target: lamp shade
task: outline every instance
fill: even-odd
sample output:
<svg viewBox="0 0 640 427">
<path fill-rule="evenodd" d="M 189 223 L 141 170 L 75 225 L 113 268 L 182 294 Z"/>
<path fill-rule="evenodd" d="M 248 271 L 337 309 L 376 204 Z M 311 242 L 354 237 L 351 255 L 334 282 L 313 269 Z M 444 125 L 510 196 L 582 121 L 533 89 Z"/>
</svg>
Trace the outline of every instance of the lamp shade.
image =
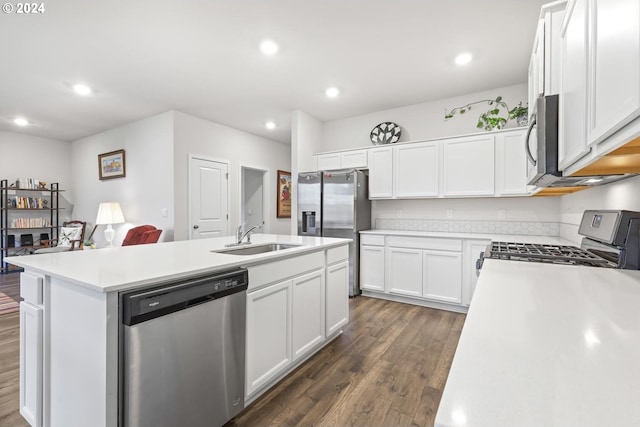
<svg viewBox="0 0 640 427">
<path fill-rule="evenodd" d="M 105 203 L 100 203 L 96 221 L 96 224 L 104 225 L 109 224 L 117 224 L 125 222 L 122 211 L 118 202 L 103 202 Z"/>
</svg>

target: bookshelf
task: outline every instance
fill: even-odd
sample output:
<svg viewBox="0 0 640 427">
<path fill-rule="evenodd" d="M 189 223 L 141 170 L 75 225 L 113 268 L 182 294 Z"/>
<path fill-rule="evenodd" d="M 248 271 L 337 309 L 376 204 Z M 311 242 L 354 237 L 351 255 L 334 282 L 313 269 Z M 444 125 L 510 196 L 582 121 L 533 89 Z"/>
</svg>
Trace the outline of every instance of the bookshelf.
<svg viewBox="0 0 640 427">
<path fill-rule="evenodd" d="M 27 255 L 42 247 L 39 243 L 41 234 L 47 234 L 50 239 L 58 238 L 59 222 L 59 196 L 61 191 L 57 183 L 52 183 L 46 188 L 40 188 L 38 180 L 24 179 L 16 183 L 10 183 L 5 179 L 0 181 L 0 274 L 23 270 L 5 262 L 5 257 L 12 256 Z"/>
</svg>

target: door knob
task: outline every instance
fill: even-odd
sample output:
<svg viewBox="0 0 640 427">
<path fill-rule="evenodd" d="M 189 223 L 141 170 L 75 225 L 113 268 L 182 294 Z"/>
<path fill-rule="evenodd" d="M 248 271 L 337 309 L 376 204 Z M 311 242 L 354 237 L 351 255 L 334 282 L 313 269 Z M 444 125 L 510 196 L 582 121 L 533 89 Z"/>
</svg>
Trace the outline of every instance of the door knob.
<svg viewBox="0 0 640 427">
<path fill-rule="evenodd" d="M 194 229 L 198 229 L 199 227 L 199 225 L 194 225 L 193 227 Z"/>
</svg>

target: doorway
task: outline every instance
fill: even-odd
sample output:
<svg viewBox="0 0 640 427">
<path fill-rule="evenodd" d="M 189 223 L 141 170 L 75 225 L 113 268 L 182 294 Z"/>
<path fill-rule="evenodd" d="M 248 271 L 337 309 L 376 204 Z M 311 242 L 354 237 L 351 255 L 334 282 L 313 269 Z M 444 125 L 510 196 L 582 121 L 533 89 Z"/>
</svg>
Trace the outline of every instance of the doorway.
<svg viewBox="0 0 640 427">
<path fill-rule="evenodd" d="M 261 226 L 260 233 L 268 233 L 267 206 L 268 199 L 266 194 L 268 170 L 254 167 L 244 166 L 241 165 L 241 182 L 240 186 L 241 190 L 240 199 L 240 223 L 245 231 L 255 226 Z"/>
<path fill-rule="evenodd" d="M 194 239 L 224 236 L 229 235 L 228 192 L 228 163 L 191 155 L 189 155 L 189 238 Z"/>
</svg>

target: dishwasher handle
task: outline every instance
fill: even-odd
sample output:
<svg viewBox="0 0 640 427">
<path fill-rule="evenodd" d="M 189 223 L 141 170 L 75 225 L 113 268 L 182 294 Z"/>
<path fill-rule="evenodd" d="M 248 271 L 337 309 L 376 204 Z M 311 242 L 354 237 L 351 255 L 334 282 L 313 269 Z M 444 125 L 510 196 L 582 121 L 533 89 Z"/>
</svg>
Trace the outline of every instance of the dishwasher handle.
<svg viewBox="0 0 640 427">
<path fill-rule="evenodd" d="M 240 269 L 232 272 L 195 278 L 179 282 L 170 283 L 141 291 L 126 292 L 121 294 L 122 314 L 122 324 L 130 326 L 210 301 L 240 292 L 246 291 L 248 286 L 248 274 L 246 269 Z"/>
</svg>

